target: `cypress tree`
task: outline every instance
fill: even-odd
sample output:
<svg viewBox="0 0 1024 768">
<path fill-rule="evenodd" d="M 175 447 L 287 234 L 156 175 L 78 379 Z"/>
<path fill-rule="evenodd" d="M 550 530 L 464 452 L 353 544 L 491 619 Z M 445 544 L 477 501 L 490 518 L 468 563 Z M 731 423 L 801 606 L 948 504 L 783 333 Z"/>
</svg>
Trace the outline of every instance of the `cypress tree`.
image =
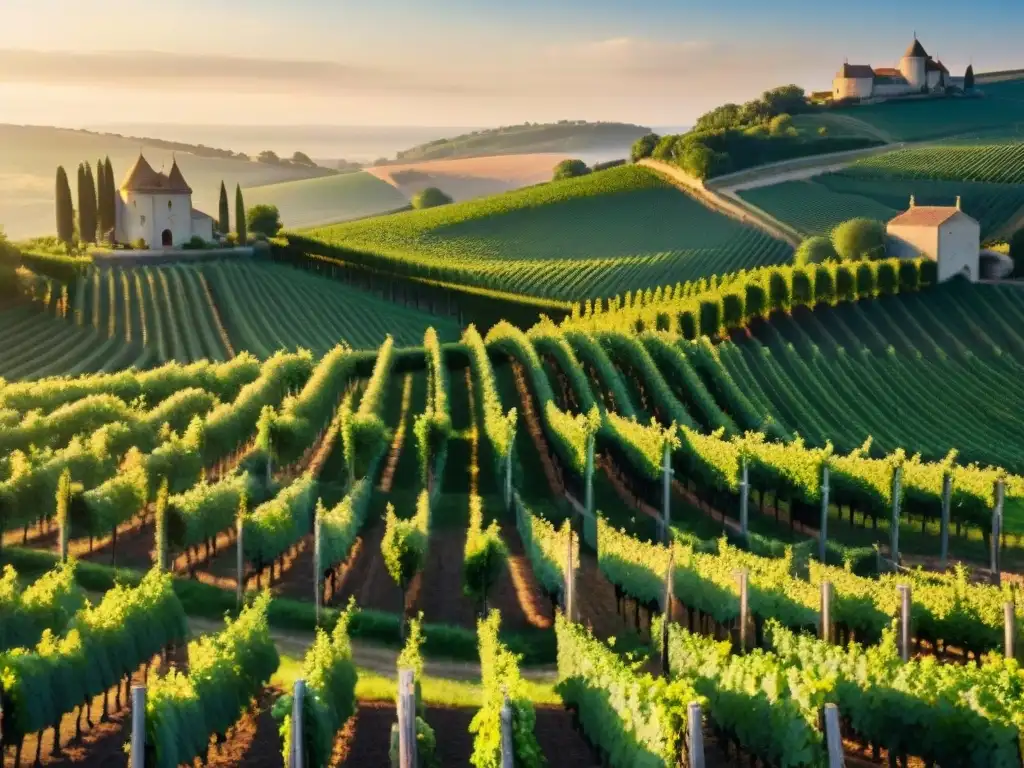
<svg viewBox="0 0 1024 768">
<path fill-rule="evenodd" d="M 74 235 L 74 213 L 71 193 L 67 174 L 63 167 L 58 167 L 56 178 L 56 224 L 58 238 L 66 244 L 70 245 Z"/>
<path fill-rule="evenodd" d="M 80 218 L 80 236 L 83 242 L 96 243 L 98 210 L 97 205 L 97 190 L 91 167 L 88 162 L 84 164 L 82 179 L 83 188 L 79 194 Z"/>
<path fill-rule="evenodd" d="M 108 228 L 110 230 L 116 230 L 116 209 L 117 189 L 111 162 L 109 156 L 105 159 L 105 177 L 106 187 L 102 194 L 104 199 Z"/>
<path fill-rule="evenodd" d="M 244 246 L 247 242 L 246 215 L 242 192 L 239 185 L 236 184 L 236 199 L 235 203 L 236 229 L 239 244 Z"/>
<path fill-rule="evenodd" d="M 973 65 L 969 65 L 965 73 L 964 82 L 964 90 L 969 91 L 973 90 L 975 85 L 975 76 L 973 68 Z"/>
<path fill-rule="evenodd" d="M 107 187 L 106 176 L 106 166 L 102 159 L 97 161 L 96 172 L 96 188 L 97 240 L 104 240 L 110 227 L 107 216 L 107 207 L 105 203 L 105 192 Z"/>
<path fill-rule="evenodd" d="M 219 211 L 218 227 L 221 235 L 227 235 L 230 231 L 230 212 L 227 192 L 223 180 L 220 188 Z"/>
<path fill-rule="evenodd" d="M 76 198 L 77 226 L 80 241 L 84 239 L 84 233 L 86 229 L 87 222 L 85 218 L 87 214 L 85 202 L 86 187 L 84 165 L 80 163 L 77 170 Z"/>
</svg>

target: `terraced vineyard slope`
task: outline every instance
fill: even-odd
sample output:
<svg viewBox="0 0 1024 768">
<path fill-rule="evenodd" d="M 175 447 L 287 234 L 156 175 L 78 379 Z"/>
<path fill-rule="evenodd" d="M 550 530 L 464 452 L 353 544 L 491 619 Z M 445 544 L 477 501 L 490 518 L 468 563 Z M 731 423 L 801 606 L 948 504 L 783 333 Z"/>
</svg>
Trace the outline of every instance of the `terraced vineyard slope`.
<svg viewBox="0 0 1024 768">
<path fill-rule="evenodd" d="M 545 184 L 471 202 L 312 230 L 293 242 L 305 250 L 402 273 L 522 294 L 570 300 L 601 297 L 784 261 L 792 255 L 789 246 L 703 206 L 647 169 L 626 165 L 579 178 Z"/>
</svg>

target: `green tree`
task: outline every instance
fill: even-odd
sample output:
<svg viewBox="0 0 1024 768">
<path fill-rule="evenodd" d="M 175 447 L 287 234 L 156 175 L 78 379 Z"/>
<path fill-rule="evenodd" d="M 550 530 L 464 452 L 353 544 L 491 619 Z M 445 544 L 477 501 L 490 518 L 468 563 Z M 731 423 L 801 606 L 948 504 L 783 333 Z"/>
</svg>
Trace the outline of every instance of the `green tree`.
<svg viewBox="0 0 1024 768">
<path fill-rule="evenodd" d="M 973 65 L 969 65 L 966 70 L 964 78 L 964 90 L 969 91 L 973 90 L 975 86 L 975 76 L 973 68 Z"/>
<path fill-rule="evenodd" d="M 591 171 L 581 159 L 566 159 L 556 165 L 553 171 L 553 179 L 554 181 L 587 175 Z"/>
<path fill-rule="evenodd" d="M 411 203 L 414 209 L 425 209 L 449 204 L 453 202 L 452 198 L 437 187 L 428 187 L 413 196 Z"/>
<path fill-rule="evenodd" d="M 839 225 L 833 230 L 831 238 L 833 246 L 842 260 L 846 261 L 871 260 L 885 257 L 886 235 L 885 226 L 879 221 L 863 218 L 857 218 L 845 222 Z"/>
<path fill-rule="evenodd" d="M 80 237 L 83 242 L 96 243 L 98 213 L 97 208 L 97 191 L 91 167 L 87 162 L 80 169 L 78 194 L 79 216 L 79 229 Z"/>
<path fill-rule="evenodd" d="M 70 247 L 74 237 L 74 210 L 68 178 L 66 172 L 63 167 L 58 167 L 56 177 L 56 224 L 58 238 Z"/>
<path fill-rule="evenodd" d="M 1009 247 L 1009 255 L 1014 264 L 1014 269 L 1011 275 L 1016 278 L 1024 278 L 1024 227 L 1016 231 L 1010 240 Z"/>
<path fill-rule="evenodd" d="M 96 169 L 96 208 L 97 230 L 97 240 L 103 240 L 109 228 L 106 217 L 107 213 L 107 209 L 104 203 L 104 196 L 106 188 L 106 183 L 105 174 L 106 170 L 104 162 L 98 159 Z"/>
<path fill-rule="evenodd" d="M 280 157 L 274 152 L 270 150 L 266 150 L 259 153 L 258 158 L 259 162 L 270 164 L 280 164 Z"/>
<path fill-rule="evenodd" d="M 652 155 L 654 149 L 660 140 L 660 136 L 654 133 L 649 133 L 640 138 L 632 145 L 630 157 L 633 162 L 637 162 L 641 159 L 648 158 Z"/>
<path fill-rule="evenodd" d="M 315 167 L 316 163 L 306 154 L 297 150 L 293 155 L 291 159 L 293 163 L 306 166 Z"/>
<path fill-rule="evenodd" d="M 111 162 L 109 156 L 105 160 L 105 189 L 101 192 L 103 199 L 101 205 L 105 207 L 107 227 L 106 232 L 111 232 L 116 229 L 117 191 L 117 187 Z"/>
<path fill-rule="evenodd" d="M 279 210 L 276 206 L 265 204 L 258 204 L 248 209 L 246 216 L 246 225 L 247 231 L 257 234 L 261 234 L 267 237 L 275 237 L 282 228 Z"/>
<path fill-rule="evenodd" d="M 247 225 L 244 201 L 240 185 L 236 185 L 235 210 L 237 239 L 240 245 L 246 245 L 248 241 L 247 234 Z"/>
<path fill-rule="evenodd" d="M 769 124 L 769 131 L 772 136 L 780 136 L 787 135 L 794 130 L 792 118 L 789 114 L 782 113 L 772 118 Z"/>
<path fill-rule="evenodd" d="M 231 232 L 230 221 L 230 212 L 227 191 L 224 183 L 222 179 L 220 190 L 219 206 L 218 229 L 222 235 L 226 235 Z"/>
<path fill-rule="evenodd" d="M 839 257 L 831 240 L 821 235 L 805 239 L 796 251 L 794 258 L 794 264 L 798 266 L 805 266 L 811 264 L 819 264 L 829 261 L 838 261 Z"/>
</svg>

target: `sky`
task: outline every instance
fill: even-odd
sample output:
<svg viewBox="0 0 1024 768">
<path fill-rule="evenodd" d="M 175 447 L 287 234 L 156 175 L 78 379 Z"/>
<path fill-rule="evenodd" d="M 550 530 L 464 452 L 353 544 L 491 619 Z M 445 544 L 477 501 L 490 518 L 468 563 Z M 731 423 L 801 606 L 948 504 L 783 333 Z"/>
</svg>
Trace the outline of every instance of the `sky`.
<svg viewBox="0 0 1024 768">
<path fill-rule="evenodd" d="M 957 75 L 972 61 L 977 72 L 1024 67 L 1024 3 L 1019 0 L 926 0 L 834 2 L 827 0 L 644 0 L 263 0 L 0 0 L 0 122 L 75 127 L 140 123 L 264 125 L 352 125 L 483 126 L 563 119 L 618 120 L 656 126 L 691 124 L 698 115 L 721 103 L 751 99 L 769 87 L 793 82 L 810 90 L 827 89 L 842 61 L 894 67 L 916 31 L 927 50 Z"/>
</svg>

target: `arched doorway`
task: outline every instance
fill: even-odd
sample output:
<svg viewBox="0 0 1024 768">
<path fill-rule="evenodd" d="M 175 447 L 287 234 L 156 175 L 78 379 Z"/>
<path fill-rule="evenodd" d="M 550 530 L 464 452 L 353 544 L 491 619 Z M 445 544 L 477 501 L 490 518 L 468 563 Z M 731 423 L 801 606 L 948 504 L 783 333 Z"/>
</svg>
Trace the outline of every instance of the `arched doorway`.
<svg viewBox="0 0 1024 768">
<path fill-rule="evenodd" d="M 172 246 L 172 232 L 168 229 L 163 230 L 161 237 L 162 239 L 162 247 L 168 247 Z"/>
</svg>

